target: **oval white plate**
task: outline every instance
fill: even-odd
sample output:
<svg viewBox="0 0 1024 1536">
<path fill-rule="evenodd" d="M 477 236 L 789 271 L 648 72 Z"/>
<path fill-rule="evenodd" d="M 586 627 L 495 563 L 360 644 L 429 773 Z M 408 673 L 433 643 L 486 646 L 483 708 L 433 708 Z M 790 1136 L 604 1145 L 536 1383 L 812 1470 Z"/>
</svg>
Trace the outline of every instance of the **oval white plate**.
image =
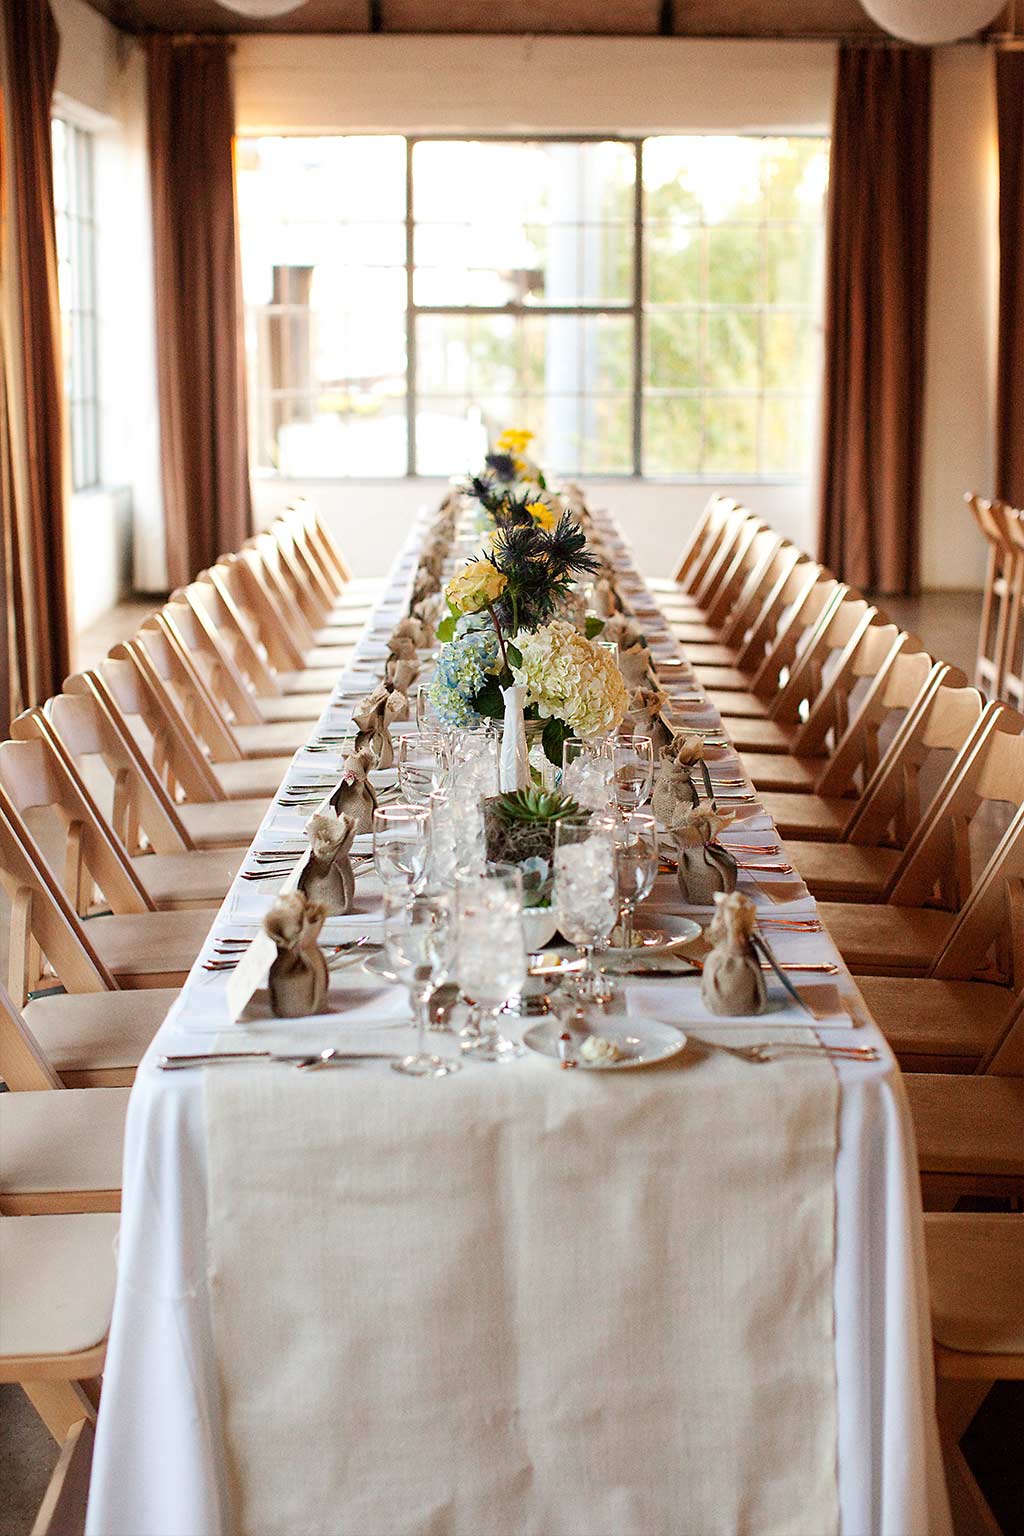
<svg viewBox="0 0 1024 1536">
<path fill-rule="evenodd" d="M 573 1049 L 579 1068 L 591 1071 L 630 1070 L 652 1065 L 668 1060 L 679 1054 L 686 1046 L 686 1036 L 673 1026 L 653 1020 L 631 1020 L 618 1025 L 611 1022 L 601 1028 L 601 1036 L 614 1042 L 622 1054 L 618 1060 L 598 1063 L 588 1062 L 579 1054 L 585 1035 L 575 1034 L 573 1040 Z M 545 1019 L 525 1029 L 522 1037 L 524 1044 L 535 1053 L 560 1061 L 558 1043 L 563 1026 L 558 1020 Z"/>
</svg>

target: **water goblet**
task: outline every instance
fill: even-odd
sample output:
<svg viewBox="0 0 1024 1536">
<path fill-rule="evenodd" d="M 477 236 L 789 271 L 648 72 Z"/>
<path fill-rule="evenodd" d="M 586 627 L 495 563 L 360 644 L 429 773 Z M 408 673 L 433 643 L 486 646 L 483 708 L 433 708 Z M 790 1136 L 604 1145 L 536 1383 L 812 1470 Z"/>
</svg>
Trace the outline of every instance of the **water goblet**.
<svg viewBox="0 0 1024 1536">
<path fill-rule="evenodd" d="M 451 914 L 449 897 L 439 895 L 409 895 L 398 890 L 385 891 L 384 946 L 386 959 L 392 971 L 407 988 L 417 1027 L 417 1041 L 415 1051 L 392 1063 L 393 1070 L 407 1075 L 437 1077 L 460 1070 L 459 1060 L 426 1051 L 426 1033 L 431 1024 L 431 1001 L 437 990 L 447 979 L 451 953 Z"/>
<path fill-rule="evenodd" d="M 378 806 L 373 815 L 373 856 L 375 870 L 385 890 L 399 890 L 410 894 L 421 886 L 426 876 L 431 843 L 429 806 L 411 805 L 398 802 L 385 806 Z"/>
<path fill-rule="evenodd" d="M 464 995 L 474 1003 L 479 1012 L 462 1031 L 462 1049 L 480 1060 L 502 1062 L 523 1054 L 524 1047 L 499 1032 L 498 1015 L 511 998 L 520 992 L 528 978 L 528 961 L 522 919 L 522 879 L 519 869 L 512 865 L 492 863 L 485 866 L 483 873 L 459 876 L 456 887 L 455 977 Z"/>
<path fill-rule="evenodd" d="M 610 737 L 585 739 L 567 738 L 563 744 L 562 770 L 559 786 L 562 792 L 569 795 L 587 809 L 602 812 L 610 810 L 614 803 L 612 746 Z"/>
<path fill-rule="evenodd" d="M 637 732 L 629 732 L 616 737 L 613 744 L 614 784 L 617 804 L 624 818 L 644 805 L 652 793 L 654 768 L 653 742 L 650 736 Z"/>
<path fill-rule="evenodd" d="M 401 792 L 408 802 L 426 805 L 432 792 L 447 787 L 451 772 L 451 761 L 448 744 L 440 732 L 422 731 L 417 733 L 410 732 L 403 735 L 398 742 L 398 776 Z"/>
<path fill-rule="evenodd" d="M 581 1017 L 583 1001 L 608 1002 L 614 992 L 593 965 L 594 950 L 611 936 L 618 914 L 618 889 L 615 858 L 614 828 L 610 818 L 592 816 L 587 822 L 561 821 L 556 825 L 554 859 L 554 905 L 557 913 L 559 930 L 585 960 L 585 968 L 576 988 L 578 1001 L 577 1014 Z"/>
<path fill-rule="evenodd" d="M 659 850 L 656 818 L 649 813 L 639 812 L 632 815 L 615 828 L 615 851 L 618 895 L 621 912 L 621 946 L 628 950 L 632 948 L 634 939 L 634 918 L 636 906 L 648 897 L 653 887 L 659 867 Z"/>
</svg>

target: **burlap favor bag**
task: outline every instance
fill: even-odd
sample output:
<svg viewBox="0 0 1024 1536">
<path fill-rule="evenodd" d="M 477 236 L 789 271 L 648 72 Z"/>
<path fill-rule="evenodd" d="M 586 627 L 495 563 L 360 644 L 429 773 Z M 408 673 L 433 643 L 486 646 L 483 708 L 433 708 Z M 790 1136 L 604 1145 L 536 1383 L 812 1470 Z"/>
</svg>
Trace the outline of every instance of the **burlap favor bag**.
<svg viewBox="0 0 1024 1536">
<path fill-rule="evenodd" d="M 744 1016 L 760 1014 L 765 1010 L 767 998 L 765 982 L 759 959 L 750 940 L 757 920 L 756 905 L 739 891 L 728 894 L 716 894 L 714 898 L 716 911 L 706 934 L 714 947 L 704 962 L 701 980 L 701 997 L 709 1012 L 724 1016 Z"/>
<path fill-rule="evenodd" d="M 622 610 L 623 603 L 613 582 L 606 578 L 600 578 L 594 584 L 594 607 L 597 613 L 605 619 Z"/>
<path fill-rule="evenodd" d="M 619 666 L 628 689 L 648 688 L 655 689 L 659 686 L 653 663 L 651 652 L 645 644 L 638 640 L 633 645 L 619 649 Z"/>
<path fill-rule="evenodd" d="M 683 822 L 686 813 L 700 805 L 702 783 L 707 791 L 707 783 L 703 782 L 706 769 L 703 759 L 703 739 L 694 732 L 678 732 L 661 751 L 652 797 L 652 810 L 663 826 L 670 829 Z"/>
<path fill-rule="evenodd" d="M 410 639 L 417 650 L 427 648 L 431 645 L 433 638 L 433 631 L 429 623 L 417 616 L 410 613 L 396 625 L 391 637 L 392 641 L 404 638 Z"/>
<path fill-rule="evenodd" d="M 372 752 L 368 748 L 345 757 L 341 781 L 331 798 L 331 805 L 337 814 L 348 818 L 353 822 L 355 834 L 372 832 L 374 811 L 377 807 L 376 795 L 368 776 L 373 763 Z"/>
<path fill-rule="evenodd" d="M 385 678 L 389 681 L 393 681 L 396 669 L 400 664 L 411 665 L 416 665 L 417 659 L 417 648 L 413 639 L 407 634 L 393 634 L 388 642 L 389 655 L 385 669 Z"/>
<path fill-rule="evenodd" d="M 346 815 L 337 815 L 331 811 L 314 814 L 306 825 L 310 840 L 310 854 L 299 880 L 299 888 L 308 899 L 322 905 L 329 916 L 345 915 L 352 910 L 355 888 L 355 878 L 350 855 L 353 840 L 356 834 L 356 823 Z"/>
<path fill-rule="evenodd" d="M 735 857 L 727 850 L 716 845 L 714 839 L 722 828 L 730 824 L 732 817 L 718 815 L 705 808 L 695 808 L 685 813 L 681 820 L 670 828 L 678 857 L 677 878 L 682 899 L 689 905 L 699 906 L 712 905 L 717 894 L 727 894 L 735 890 L 738 873 Z"/>
<path fill-rule="evenodd" d="M 634 690 L 630 697 L 628 710 L 623 723 L 629 725 L 634 731 L 649 735 L 655 752 L 660 754 L 663 749 L 671 745 L 674 735 L 672 728 L 664 719 L 663 711 L 667 704 L 667 695 L 660 689 L 645 687 Z"/>
<path fill-rule="evenodd" d="M 309 900 L 303 892 L 296 890 L 280 897 L 264 920 L 265 930 L 277 945 L 277 954 L 270 970 L 268 983 L 271 1010 L 275 1016 L 285 1018 L 303 1017 L 321 1012 L 329 988 L 327 965 L 317 941 L 327 913 L 323 905 Z"/>
<path fill-rule="evenodd" d="M 646 644 L 643 632 L 634 620 L 621 613 L 616 613 L 606 619 L 600 638 L 604 640 L 614 641 L 621 649 L 627 649 L 639 643 Z"/>
<path fill-rule="evenodd" d="M 404 695 L 388 692 L 381 686 L 365 699 L 359 710 L 354 713 L 353 720 L 357 728 L 355 751 L 370 750 L 374 767 L 386 769 L 394 764 L 394 749 L 389 727 L 408 709 L 408 702 Z"/>
</svg>

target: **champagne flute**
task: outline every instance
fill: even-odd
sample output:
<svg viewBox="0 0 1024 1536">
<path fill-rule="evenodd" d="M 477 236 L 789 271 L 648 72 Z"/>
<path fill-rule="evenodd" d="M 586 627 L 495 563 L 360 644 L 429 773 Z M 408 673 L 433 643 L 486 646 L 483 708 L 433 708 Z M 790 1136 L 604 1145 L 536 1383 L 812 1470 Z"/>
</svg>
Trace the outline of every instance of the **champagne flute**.
<svg viewBox="0 0 1024 1536">
<path fill-rule="evenodd" d="M 618 915 L 618 888 L 616 872 L 614 831 L 609 819 L 593 817 L 587 822 L 561 821 L 556 825 L 554 859 L 554 905 L 557 912 L 559 930 L 585 961 L 585 968 L 577 987 L 577 1017 L 583 1017 L 582 1003 L 586 1000 L 602 1003 L 611 999 L 612 991 L 593 965 L 594 947 L 610 938 Z"/>
<path fill-rule="evenodd" d="M 615 796 L 620 811 L 624 818 L 644 805 L 652 793 L 654 768 L 653 742 L 650 736 L 637 732 L 622 734 L 614 740 L 613 749 Z"/>
<path fill-rule="evenodd" d="M 615 829 L 615 847 L 618 896 L 621 910 L 621 946 L 628 950 L 632 949 L 634 937 L 634 917 L 636 906 L 648 897 L 653 887 L 659 865 L 659 850 L 656 818 L 648 813 L 640 812 L 632 815 Z"/>
<path fill-rule="evenodd" d="M 433 791 L 447 788 L 451 772 L 451 763 L 448 744 L 439 732 L 426 731 L 418 733 L 409 732 L 400 737 L 398 744 L 398 776 L 401 792 L 407 801 L 417 804 L 427 804 Z"/>
<path fill-rule="evenodd" d="M 378 806 L 373 815 L 373 856 L 375 870 L 385 890 L 397 890 L 411 894 L 421 886 L 426 874 L 431 846 L 430 815 L 428 806 L 394 803 L 387 806 Z"/>
<path fill-rule="evenodd" d="M 509 999 L 521 991 L 528 977 L 528 961 L 522 917 L 522 875 L 517 866 L 490 862 L 482 873 L 459 876 L 456 887 L 455 977 L 463 993 L 482 1011 L 482 1024 L 469 1026 L 462 1031 L 462 1049 L 481 1060 L 502 1062 L 523 1054 L 523 1046 L 503 1035 L 498 1028 L 498 1015 Z"/>
<path fill-rule="evenodd" d="M 447 896 L 410 895 L 400 891 L 385 891 L 384 949 L 389 966 L 407 988 L 417 1027 L 417 1041 L 415 1051 L 392 1063 L 393 1070 L 407 1075 L 437 1077 L 460 1070 L 460 1061 L 426 1051 L 426 1032 L 430 1025 L 430 1003 L 434 994 L 447 977 L 451 951 L 451 921 L 450 902 Z"/>
</svg>

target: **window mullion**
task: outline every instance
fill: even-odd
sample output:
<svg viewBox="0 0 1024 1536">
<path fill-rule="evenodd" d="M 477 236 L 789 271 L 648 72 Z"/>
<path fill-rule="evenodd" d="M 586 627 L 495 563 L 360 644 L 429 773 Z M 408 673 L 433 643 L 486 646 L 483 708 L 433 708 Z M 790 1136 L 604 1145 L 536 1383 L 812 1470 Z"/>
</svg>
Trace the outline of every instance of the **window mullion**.
<svg viewBox="0 0 1024 1536">
<path fill-rule="evenodd" d="M 643 416 L 644 316 L 644 236 L 643 141 L 638 139 L 635 145 L 634 232 L 634 261 L 632 306 L 634 331 L 633 342 L 633 377 L 632 472 L 634 477 L 641 477 L 643 470 Z"/>
<path fill-rule="evenodd" d="M 416 358 L 417 341 L 414 296 L 414 215 L 413 192 L 413 140 L 410 136 L 406 141 L 406 248 L 405 252 L 406 280 L 406 367 L 407 477 L 414 477 L 417 471 L 416 426 L 417 401 Z"/>
</svg>

